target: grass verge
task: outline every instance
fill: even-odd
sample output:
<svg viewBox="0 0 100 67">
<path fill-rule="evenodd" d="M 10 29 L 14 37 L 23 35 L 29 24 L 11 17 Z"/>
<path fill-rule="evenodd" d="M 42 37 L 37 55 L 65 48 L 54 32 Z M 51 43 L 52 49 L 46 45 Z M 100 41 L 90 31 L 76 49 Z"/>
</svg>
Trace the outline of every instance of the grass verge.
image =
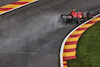
<svg viewBox="0 0 100 67">
<path fill-rule="evenodd" d="M 74 60 L 69 60 L 68 62 L 68 66 L 71 67 L 100 67 L 100 22 L 98 22 L 91 27 L 85 31 L 78 42 L 77 47 L 77 58 Z"/>
</svg>

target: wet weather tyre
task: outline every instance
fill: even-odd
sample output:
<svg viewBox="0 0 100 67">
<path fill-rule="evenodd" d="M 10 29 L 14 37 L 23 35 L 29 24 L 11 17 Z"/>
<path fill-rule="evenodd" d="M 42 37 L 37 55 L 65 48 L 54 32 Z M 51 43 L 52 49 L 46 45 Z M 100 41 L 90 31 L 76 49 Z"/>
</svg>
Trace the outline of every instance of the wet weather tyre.
<svg viewBox="0 0 100 67">
<path fill-rule="evenodd" d="M 62 14 L 61 17 L 61 22 L 63 23 L 67 23 L 67 15 L 66 14 Z"/>
<path fill-rule="evenodd" d="M 75 17 L 72 22 L 72 24 L 79 24 L 79 21 L 78 23 L 79 18 L 77 17 Z"/>
<path fill-rule="evenodd" d="M 87 19 L 88 20 L 92 18 L 92 15 L 89 11 L 86 15 Z"/>
</svg>

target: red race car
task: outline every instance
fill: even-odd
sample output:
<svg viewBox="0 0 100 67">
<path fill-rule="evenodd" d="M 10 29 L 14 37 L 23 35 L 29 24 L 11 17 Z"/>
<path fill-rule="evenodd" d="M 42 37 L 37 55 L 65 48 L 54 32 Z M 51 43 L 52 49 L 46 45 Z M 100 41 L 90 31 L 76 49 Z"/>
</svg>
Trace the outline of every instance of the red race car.
<svg viewBox="0 0 100 67">
<path fill-rule="evenodd" d="M 74 8 L 73 11 L 69 14 L 62 14 L 61 16 L 62 22 L 71 23 L 71 22 L 74 23 L 80 24 L 86 21 L 87 20 L 88 20 L 93 17 L 93 14 L 90 12 L 84 12 L 86 13 L 78 11 L 77 12 Z"/>
</svg>

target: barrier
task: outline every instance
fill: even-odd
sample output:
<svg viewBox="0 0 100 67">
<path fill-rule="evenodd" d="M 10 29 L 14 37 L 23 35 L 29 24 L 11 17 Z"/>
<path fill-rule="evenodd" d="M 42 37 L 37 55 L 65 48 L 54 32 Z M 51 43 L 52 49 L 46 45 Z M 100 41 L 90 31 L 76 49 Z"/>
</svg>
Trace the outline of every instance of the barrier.
<svg viewBox="0 0 100 67">
<path fill-rule="evenodd" d="M 77 43 L 82 34 L 83 33 L 90 27 L 97 22 L 100 21 L 100 14 L 97 15 L 93 18 L 85 22 L 79 26 L 77 27 L 67 35 L 62 44 L 60 54 L 60 63 L 61 67 L 68 67 L 67 62 L 67 60 L 75 59 L 76 57 L 76 51 Z"/>
<path fill-rule="evenodd" d="M 14 10 L 22 7 L 30 4 L 39 0 L 20 0 L 18 1 L 13 3 L 0 7 L 0 15 L 1 15 Z"/>
</svg>

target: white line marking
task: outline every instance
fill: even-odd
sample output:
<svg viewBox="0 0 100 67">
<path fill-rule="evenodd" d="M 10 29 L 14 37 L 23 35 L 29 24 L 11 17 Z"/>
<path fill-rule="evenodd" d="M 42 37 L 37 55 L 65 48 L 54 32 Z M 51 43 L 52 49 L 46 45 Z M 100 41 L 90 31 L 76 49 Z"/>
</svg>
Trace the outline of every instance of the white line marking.
<svg viewBox="0 0 100 67">
<path fill-rule="evenodd" d="M 1 15 L 14 10 L 22 7 L 30 4 L 38 1 L 39 0 L 34 0 L 36 1 L 30 2 L 28 3 L 18 7 L 10 10 L 6 11 L 2 13 L 0 13 L 0 15 Z"/>
<path fill-rule="evenodd" d="M 99 16 L 100 14 L 99 14 L 95 16 L 89 20 L 80 25 L 70 32 L 65 38 L 62 44 L 60 52 L 60 67 L 64 67 L 63 64 L 63 52 L 64 46 L 66 41 L 73 32 L 83 25 L 87 23 L 93 19 Z"/>
</svg>

